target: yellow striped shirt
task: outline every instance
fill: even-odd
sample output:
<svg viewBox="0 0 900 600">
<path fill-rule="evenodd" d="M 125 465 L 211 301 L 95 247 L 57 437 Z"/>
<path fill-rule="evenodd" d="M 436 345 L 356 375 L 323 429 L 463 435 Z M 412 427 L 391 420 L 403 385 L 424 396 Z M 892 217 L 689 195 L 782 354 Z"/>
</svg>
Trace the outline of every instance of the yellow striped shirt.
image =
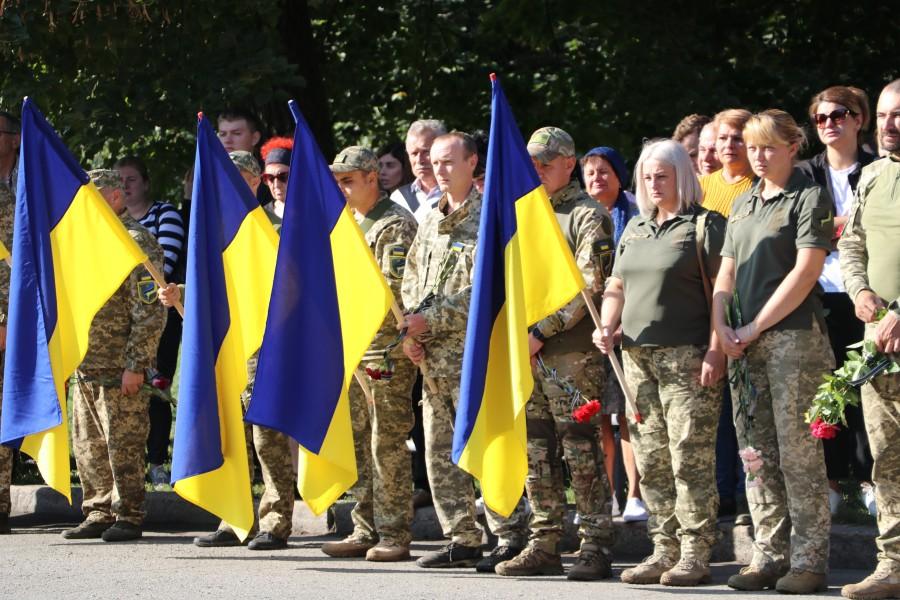
<svg viewBox="0 0 900 600">
<path fill-rule="evenodd" d="M 699 180 L 703 193 L 702 207 L 718 212 L 727 218 L 729 214 L 734 201 L 739 195 L 749 190 L 752 184 L 752 175 L 745 176 L 732 183 L 727 183 L 724 178 L 722 169 L 709 174 L 701 176 Z"/>
</svg>

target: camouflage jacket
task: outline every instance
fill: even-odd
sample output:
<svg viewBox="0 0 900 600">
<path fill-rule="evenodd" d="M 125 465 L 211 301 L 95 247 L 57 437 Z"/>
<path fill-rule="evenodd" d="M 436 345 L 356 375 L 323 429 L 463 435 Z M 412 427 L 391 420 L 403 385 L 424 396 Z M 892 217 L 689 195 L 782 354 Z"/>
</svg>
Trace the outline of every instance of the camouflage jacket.
<svg viewBox="0 0 900 600">
<path fill-rule="evenodd" d="M 0 181 L 0 240 L 10 252 L 12 248 L 14 217 L 14 199 L 13 194 L 5 184 Z M 0 325 L 5 325 L 7 320 L 10 286 L 10 268 L 4 261 L 0 261 L 0 297 Z"/>
<path fill-rule="evenodd" d="M 606 279 L 610 274 L 614 251 L 612 220 L 607 210 L 583 191 L 577 181 L 573 181 L 550 197 L 550 201 L 563 234 L 575 258 L 576 263 L 584 278 L 587 288 L 593 290 L 595 294 L 603 289 Z M 586 317 L 590 319 L 583 299 L 580 293 L 563 308 L 539 322 L 536 326 L 543 337 L 548 338 L 573 328 Z M 586 343 L 590 343 L 590 331 Z"/>
<path fill-rule="evenodd" d="M 411 213 L 383 195 L 366 216 L 357 214 L 356 217 L 378 264 L 396 299 L 401 298 L 401 287 L 408 253 L 415 237 L 418 224 Z M 362 360 L 377 360 L 381 358 L 385 347 L 397 337 L 398 332 L 396 320 L 393 314 L 389 312 Z M 402 349 L 398 346 L 392 354 L 397 357 L 402 356 Z"/>
<path fill-rule="evenodd" d="M 869 196 L 880 180 L 886 178 L 884 183 L 892 182 L 882 188 L 891 188 L 896 198 L 900 197 L 900 159 L 892 155 L 873 162 L 863 168 L 856 190 L 848 221 L 838 243 L 841 273 L 848 296 L 853 301 L 859 292 L 865 290 L 874 291 L 873 285 L 869 280 L 869 261 L 866 231 L 863 226 L 863 215 Z M 898 298 L 884 298 L 890 303 Z M 899 233 L 896 239 L 900 239 Z"/>
<path fill-rule="evenodd" d="M 159 340 L 165 324 L 166 310 L 157 299 L 157 285 L 143 266 L 137 266 L 95 316 L 90 329 L 88 351 L 78 370 L 79 376 L 119 376 L 124 369 L 141 373 L 154 365 Z M 124 212 L 120 218 L 125 227 L 153 264 L 162 272 L 163 262 L 163 252 L 153 235 Z"/>
<path fill-rule="evenodd" d="M 407 311 L 416 310 L 425 300 L 425 307 L 420 310 L 431 331 L 420 339 L 426 345 L 426 356 L 423 366 L 423 372 L 436 377 L 458 377 L 461 366 L 473 277 L 476 244 L 481 208 L 481 195 L 473 187 L 462 206 L 447 216 L 448 202 L 446 195 L 442 196 L 436 209 L 429 212 L 420 226 L 408 254 L 402 284 L 402 299 Z"/>
</svg>

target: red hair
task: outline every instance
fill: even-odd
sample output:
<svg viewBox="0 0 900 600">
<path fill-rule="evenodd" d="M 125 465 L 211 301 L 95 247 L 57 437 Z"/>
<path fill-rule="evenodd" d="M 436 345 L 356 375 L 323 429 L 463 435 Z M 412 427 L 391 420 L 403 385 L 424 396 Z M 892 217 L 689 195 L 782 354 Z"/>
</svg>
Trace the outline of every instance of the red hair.
<svg viewBox="0 0 900 600">
<path fill-rule="evenodd" d="M 286 137 L 272 137 L 262 146 L 260 151 L 263 161 L 265 161 L 270 151 L 274 149 L 282 149 L 292 151 L 293 145 L 293 139 Z"/>
</svg>

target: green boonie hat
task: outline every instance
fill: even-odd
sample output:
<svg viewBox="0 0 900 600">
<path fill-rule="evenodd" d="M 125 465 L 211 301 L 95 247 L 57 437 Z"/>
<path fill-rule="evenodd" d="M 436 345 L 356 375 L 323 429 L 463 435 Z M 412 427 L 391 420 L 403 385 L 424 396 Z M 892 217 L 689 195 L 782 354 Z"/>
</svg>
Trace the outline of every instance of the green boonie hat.
<svg viewBox="0 0 900 600">
<path fill-rule="evenodd" d="M 575 147 L 573 139 L 568 133 L 561 129 L 556 127 L 544 127 L 535 131 L 531 136 L 527 145 L 527 150 L 531 157 L 537 160 L 542 164 L 546 164 L 558 156 L 562 156 L 571 157 L 575 156 Z"/>
<path fill-rule="evenodd" d="M 120 175 L 117 170 L 107 169 L 96 169 L 86 172 L 91 180 L 98 189 L 118 189 L 124 191 L 124 186 Z"/>
<path fill-rule="evenodd" d="M 344 173 L 359 170 L 369 172 L 378 171 L 378 161 L 373 151 L 368 148 L 361 146 L 351 146 L 342 150 L 335 158 L 333 162 L 330 166 L 331 171 L 337 173 Z"/>
<path fill-rule="evenodd" d="M 258 177 L 261 175 L 261 171 L 259 163 L 253 155 L 247 151 L 233 151 L 229 153 L 229 157 L 233 163 L 239 170 L 248 172 L 251 176 Z"/>
</svg>

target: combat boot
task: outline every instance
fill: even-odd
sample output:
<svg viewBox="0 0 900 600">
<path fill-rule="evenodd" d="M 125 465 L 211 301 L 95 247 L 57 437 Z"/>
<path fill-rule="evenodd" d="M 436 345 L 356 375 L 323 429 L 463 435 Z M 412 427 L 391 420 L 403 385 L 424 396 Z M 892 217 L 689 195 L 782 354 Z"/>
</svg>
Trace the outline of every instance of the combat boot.
<svg viewBox="0 0 900 600">
<path fill-rule="evenodd" d="M 90 520 L 86 520 L 74 528 L 65 530 L 61 534 L 64 539 L 95 539 L 100 538 L 105 531 L 113 526 L 113 521 L 105 522 Z"/>
<path fill-rule="evenodd" d="M 569 570 L 567 576 L 567 580 L 580 581 L 592 581 L 606 579 L 612 577 L 612 571 L 611 562 L 608 551 L 594 544 L 583 544 L 574 565 Z"/>
<path fill-rule="evenodd" d="M 416 561 L 416 565 L 422 568 L 453 568 L 474 567 L 477 562 L 482 558 L 482 551 L 480 546 L 476 547 L 466 546 L 455 542 L 451 542 L 439 550 L 427 554 L 421 557 Z"/>
<path fill-rule="evenodd" d="M 523 551 L 523 548 L 518 546 L 499 545 L 493 549 L 489 555 L 481 559 L 475 566 L 477 572 L 484 573 L 494 573 L 496 567 L 499 563 L 508 561 L 513 559 Z"/>
<path fill-rule="evenodd" d="M 738 574 L 732 576 L 728 579 L 727 584 L 731 588 L 744 591 L 760 591 L 774 588 L 779 579 L 788 571 L 787 567 L 768 564 L 762 567 L 754 565 L 749 565 L 741 569 Z"/>
<path fill-rule="evenodd" d="M 200 547 L 233 547 L 242 545 L 243 543 L 234 532 L 228 529 L 219 529 L 214 532 L 193 538 L 193 545 Z"/>
<path fill-rule="evenodd" d="M 373 562 L 395 562 L 409 560 L 410 556 L 409 546 L 394 543 L 390 541 L 383 540 L 367 551 L 365 555 L 366 560 Z"/>
<path fill-rule="evenodd" d="M 691 557 L 682 557 L 676 565 L 661 575 L 659 582 L 663 585 L 684 587 L 697 585 L 711 582 L 711 573 L 707 562 Z"/>
<path fill-rule="evenodd" d="M 102 533 L 101 537 L 104 542 L 119 542 L 136 540 L 142 537 L 142 531 L 141 527 L 132 523 L 124 521 L 117 521 Z"/>
<path fill-rule="evenodd" d="M 496 565 L 495 571 L 498 575 L 505 576 L 563 575 L 564 571 L 560 555 L 552 554 L 533 546 L 529 545 L 519 555 L 512 559 Z"/>
<path fill-rule="evenodd" d="M 263 551 L 287 549 L 288 547 L 287 539 L 281 538 L 270 532 L 265 531 L 261 531 L 248 543 L 247 548 L 250 550 Z"/>
<path fill-rule="evenodd" d="M 676 562 L 673 558 L 664 554 L 655 552 L 639 564 L 632 568 L 624 570 L 621 574 L 620 579 L 625 583 L 641 585 L 646 584 L 657 584 L 664 573 L 674 567 Z"/>
<path fill-rule="evenodd" d="M 879 562 L 878 566 L 875 571 L 861 582 L 844 586 L 841 591 L 843 597 L 855 600 L 878 600 L 888 598 L 900 598 L 900 573 L 890 562 Z"/>
<path fill-rule="evenodd" d="M 821 592 L 827 590 L 826 574 L 822 573 L 817 573 L 806 570 L 792 568 L 787 574 L 777 580 L 775 588 L 779 593 L 794 594 L 809 594 Z"/>
<path fill-rule="evenodd" d="M 340 541 L 323 543 L 321 547 L 322 552 L 329 556 L 337 558 L 345 558 L 366 557 L 368 551 L 374 547 L 376 543 L 357 535 L 351 535 Z"/>
</svg>

